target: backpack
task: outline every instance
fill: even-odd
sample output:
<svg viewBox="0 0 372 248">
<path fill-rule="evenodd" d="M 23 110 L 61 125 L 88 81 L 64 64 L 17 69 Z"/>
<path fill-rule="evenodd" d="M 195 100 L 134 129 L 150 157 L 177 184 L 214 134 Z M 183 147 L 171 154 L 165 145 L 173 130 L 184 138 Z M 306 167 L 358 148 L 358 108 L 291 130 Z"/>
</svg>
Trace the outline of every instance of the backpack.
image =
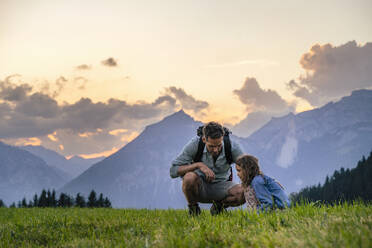
<svg viewBox="0 0 372 248">
<path fill-rule="evenodd" d="M 225 150 L 225 156 L 228 164 L 231 165 L 233 162 L 231 147 L 230 137 L 229 136 L 232 132 L 228 129 L 225 127 L 223 127 L 225 133 L 223 139 Z M 193 160 L 195 162 L 201 162 L 202 157 L 205 144 L 202 139 L 203 135 L 202 131 L 204 126 L 200 126 L 197 130 L 197 136 L 199 136 L 198 150 Z M 230 173 L 229 180 L 227 181 L 232 181 L 233 177 L 232 168 L 230 165 Z"/>
</svg>

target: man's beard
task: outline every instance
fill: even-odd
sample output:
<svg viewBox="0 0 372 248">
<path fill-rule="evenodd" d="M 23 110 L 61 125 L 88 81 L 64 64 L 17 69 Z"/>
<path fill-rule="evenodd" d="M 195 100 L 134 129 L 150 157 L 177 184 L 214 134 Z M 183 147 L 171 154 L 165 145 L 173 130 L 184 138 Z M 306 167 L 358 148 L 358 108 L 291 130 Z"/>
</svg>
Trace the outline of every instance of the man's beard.
<svg viewBox="0 0 372 248">
<path fill-rule="evenodd" d="M 213 152 L 211 153 L 213 158 L 216 160 L 220 154 L 222 152 L 220 151 L 216 153 Z"/>
</svg>

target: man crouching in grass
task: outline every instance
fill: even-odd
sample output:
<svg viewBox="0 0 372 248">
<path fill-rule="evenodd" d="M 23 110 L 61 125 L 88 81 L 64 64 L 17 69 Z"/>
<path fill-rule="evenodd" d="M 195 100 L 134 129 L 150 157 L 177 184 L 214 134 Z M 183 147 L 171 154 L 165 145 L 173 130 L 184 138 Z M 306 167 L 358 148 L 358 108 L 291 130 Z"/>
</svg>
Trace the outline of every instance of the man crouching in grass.
<svg viewBox="0 0 372 248">
<path fill-rule="evenodd" d="M 172 161 L 172 165 L 170 169 L 170 174 L 173 179 L 179 176 L 183 177 L 183 182 L 182 189 L 188 202 L 189 212 L 190 215 L 199 215 L 201 211 L 198 203 L 212 203 L 210 211 L 212 215 L 218 214 L 228 207 L 241 205 L 245 203 L 244 192 L 243 187 L 239 184 L 232 182 L 232 178 L 231 163 L 235 163 L 238 157 L 243 154 L 240 146 L 229 137 L 229 131 L 218 123 L 214 122 L 210 122 L 202 127 L 202 132 L 198 133 L 199 137 L 195 137 L 185 146 L 180 154 Z"/>
</svg>

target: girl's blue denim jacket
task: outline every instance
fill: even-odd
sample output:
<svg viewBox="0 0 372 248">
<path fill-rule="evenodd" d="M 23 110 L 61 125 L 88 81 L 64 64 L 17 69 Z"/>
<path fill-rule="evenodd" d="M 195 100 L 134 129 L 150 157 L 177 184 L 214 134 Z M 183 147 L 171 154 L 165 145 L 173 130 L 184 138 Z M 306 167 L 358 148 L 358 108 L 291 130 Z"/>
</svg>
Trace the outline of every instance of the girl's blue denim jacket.
<svg viewBox="0 0 372 248">
<path fill-rule="evenodd" d="M 256 195 L 257 200 L 259 201 L 259 205 L 257 206 L 258 210 L 267 210 L 272 209 L 276 207 L 281 209 L 290 206 L 290 201 L 287 195 L 284 191 L 282 187 L 272 178 L 268 176 L 264 175 L 258 175 L 253 178 L 251 183 Z"/>
</svg>

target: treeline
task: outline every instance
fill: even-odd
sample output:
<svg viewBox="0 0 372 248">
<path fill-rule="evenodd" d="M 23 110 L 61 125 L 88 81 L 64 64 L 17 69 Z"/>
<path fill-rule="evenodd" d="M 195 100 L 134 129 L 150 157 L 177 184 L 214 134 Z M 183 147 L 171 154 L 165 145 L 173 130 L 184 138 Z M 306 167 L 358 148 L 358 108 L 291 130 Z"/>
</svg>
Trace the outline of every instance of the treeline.
<svg viewBox="0 0 372 248">
<path fill-rule="evenodd" d="M 71 196 L 64 193 L 61 193 L 58 199 L 56 198 L 56 194 L 55 190 L 47 190 L 47 191 L 43 189 L 40 195 L 35 194 L 32 200 L 27 201 L 26 198 L 24 198 L 16 204 L 17 203 L 12 203 L 9 207 L 27 208 L 38 207 L 78 207 L 83 208 L 87 207 L 92 208 L 111 208 L 111 202 L 106 196 L 105 199 L 102 193 L 97 197 L 96 191 L 92 190 L 89 195 L 87 201 L 86 201 L 84 196 L 79 193 L 77 193 L 76 197 Z M 0 207 L 6 207 L 3 201 L 0 198 Z"/>
<path fill-rule="evenodd" d="M 337 169 L 331 177 L 327 176 L 324 184 L 315 186 L 307 187 L 303 189 L 298 193 L 291 194 L 292 201 L 297 202 L 303 200 L 312 202 L 319 201 L 326 203 L 334 203 L 346 201 L 350 202 L 354 200 L 362 200 L 366 202 L 372 200 L 372 151 L 367 159 L 363 156 L 361 160 L 358 163 L 356 168 L 350 169 L 341 168 L 338 172 Z"/>
</svg>

